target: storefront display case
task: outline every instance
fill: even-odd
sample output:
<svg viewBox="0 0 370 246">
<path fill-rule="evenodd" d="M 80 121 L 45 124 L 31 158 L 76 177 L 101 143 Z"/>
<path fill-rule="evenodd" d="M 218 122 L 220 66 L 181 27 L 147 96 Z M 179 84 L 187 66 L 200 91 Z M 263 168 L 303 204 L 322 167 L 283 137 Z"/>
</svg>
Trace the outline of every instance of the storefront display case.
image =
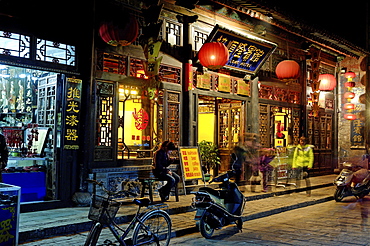
<svg viewBox="0 0 370 246">
<path fill-rule="evenodd" d="M 20 196 L 21 188 L 17 186 L 10 185 L 5 183 L 0 183 L 0 228 L 1 232 L 0 239 L 0 246 L 14 246 L 18 245 L 19 224 L 20 206 Z"/>
</svg>

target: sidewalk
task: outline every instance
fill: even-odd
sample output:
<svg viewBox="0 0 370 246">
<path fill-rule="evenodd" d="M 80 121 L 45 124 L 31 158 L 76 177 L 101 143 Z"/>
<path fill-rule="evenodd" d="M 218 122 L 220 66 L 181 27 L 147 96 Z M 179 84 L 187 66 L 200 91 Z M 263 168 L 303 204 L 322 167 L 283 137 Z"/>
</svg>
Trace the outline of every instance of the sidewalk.
<svg viewBox="0 0 370 246">
<path fill-rule="evenodd" d="M 311 182 L 312 196 L 306 197 L 305 188 L 297 189 L 293 186 L 281 187 L 272 187 L 272 191 L 267 193 L 250 191 L 250 186 L 244 186 L 240 187 L 248 201 L 244 211 L 243 218 L 244 221 L 263 217 L 282 212 L 331 200 L 333 199 L 334 188 L 333 181 L 337 175 L 334 174 L 309 178 Z M 71 207 L 51 210 L 23 213 L 20 216 L 19 242 L 24 243 L 35 239 L 39 239 L 68 234 L 72 234 L 89 230 L 91 226 L 91 221 L 87 218 L 89 207 Z M 179 236 L 194 232 L 196 231 L 194 219 L 195 211 L 190 207 L 193 196 L 192 193 L 184 196 L 180 196 L 180 202 L 174 202 L 175 198 L 171 197 L 167 204 L 169 207 L 168 211 L 171 215 L 173 223 L 173 236 Z M 117 215 L 118 223 L 124 223 L 129 221 L 137 208 L 134 204 L 127 202 L 120 209 Z"/>
</svg>

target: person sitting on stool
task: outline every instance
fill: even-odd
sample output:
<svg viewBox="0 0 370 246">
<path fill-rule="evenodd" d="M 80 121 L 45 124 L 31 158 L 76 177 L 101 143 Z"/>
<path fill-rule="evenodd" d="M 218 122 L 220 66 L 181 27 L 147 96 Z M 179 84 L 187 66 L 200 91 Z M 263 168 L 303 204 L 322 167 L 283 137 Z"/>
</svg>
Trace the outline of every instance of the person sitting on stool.
<svg viewBox="0 0 370 246">
<path fill-rule="evenodd" d="M 164 141 L 161 146 L 161 148 L 154 153 L 153 162 L 153 173 L 155 177 L 162 181 L 167 181 L 166 185 L 158 190 L 160 195 L 161 201 L 164 202 L 168 200 L 171 189 L 177 185 L 180 179 L 180 178 L 176 173 L 171 171 L 168 167 L 173 161 L 170 159 L 169 154 L 172 150 L 176 150 L 177 149 L 173 143 L 169 141 Z"/>
</svg>

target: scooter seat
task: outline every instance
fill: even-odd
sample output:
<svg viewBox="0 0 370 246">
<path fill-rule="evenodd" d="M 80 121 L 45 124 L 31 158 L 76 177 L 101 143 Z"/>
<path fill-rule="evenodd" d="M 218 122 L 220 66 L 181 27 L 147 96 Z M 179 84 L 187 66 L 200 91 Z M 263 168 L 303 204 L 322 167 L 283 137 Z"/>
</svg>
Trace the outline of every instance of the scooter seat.
<svg viewBox="0 0 370 246">
<path fill-rule="evenodd" d="M 217 190 L 207 187 L 203 187 L 199 188 L 199 191 L 206 192 L 210 194 L 215 196 L 220 197 L 220 192 Z"/>
</svg>

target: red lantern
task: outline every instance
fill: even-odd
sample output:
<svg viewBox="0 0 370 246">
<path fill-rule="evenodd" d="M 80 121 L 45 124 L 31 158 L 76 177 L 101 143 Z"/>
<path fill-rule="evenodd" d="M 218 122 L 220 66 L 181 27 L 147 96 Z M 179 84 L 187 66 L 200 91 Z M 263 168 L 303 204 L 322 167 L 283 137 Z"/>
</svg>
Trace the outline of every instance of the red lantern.
<svg viewBox="0 0 370 246">
<path fill-rule="evenodd" d="M 355 120 L 357 118 L 355 114 L 345 114 L 344 117 L 345 119 L 350 120 Z"/>
<path fill-rule="evenodd" d="M 353 110 L 355 107 L 356 106 L 352 103 L 345 103 L 344 105 L 344 109 L 347 110 Z"/>
<path fill-rule="evenodd" d="M 229 58 L 229 53 L 227 48 L 223 43 L 217 42 L 210 42 L 202 45 L 201 49 L 199 50 L 198 55 L 199 60 L 202 65 L 202 66 L 206 67 L 210 69 L 219 69 L 223 67 L 227 62 Z"/>
<path fill-rule="evenodd" d="M 275 71 L 278 78 L 278 79 L 283 80 L 295 80 L 299 78 L 300 74 L 300 67 L 298 63 L 296 61 L 292 60 L 287 60 L 280 62 L 277 66 Z"/>
<path fill-rule="evenodd" d="M 344 85 L 346 87 L 351 87 L 349 88 L 355 87 L 355 82 L 345 82 Z"/>
<path fill-rule="evenodd" d="M 329 91 L 333 90 L 336 86 L 336 79 L 334 75 L 330 74 L 321 74 L 320 76 L 319 74 L 319 79 L 320 83 L 319 88 L 320 91 Z"/>
<path fill-rule="evenodd" d="M 113 46 L 122 45 L 120 46 L 125 46 L 129 45 L 136 40 L 139 30 L 139 26 L 138 22 L 134 16 L 130 15 L 129 15 L 127 21 L 122 25 L 117 25 L 111 22 L 107 23 L 104 23 L 100 26 L 99 31 L 100 37 L 108 44 Z"/>
<path fill-rule="evenodd" d="M 350 71 L 348 72 L 347 72 L 344 74 L 345 78 L 349 79 L 350 77 L 352 79 L 356 77 L 356 74 L 354 72 Z"/>
<path fill-rule="evenodd" d="M 348 92 L 344 93 L 344 98 L 349 99 L 353 99 L 355 97 L 355 93 L 351 92 Z"/>
</svg>

